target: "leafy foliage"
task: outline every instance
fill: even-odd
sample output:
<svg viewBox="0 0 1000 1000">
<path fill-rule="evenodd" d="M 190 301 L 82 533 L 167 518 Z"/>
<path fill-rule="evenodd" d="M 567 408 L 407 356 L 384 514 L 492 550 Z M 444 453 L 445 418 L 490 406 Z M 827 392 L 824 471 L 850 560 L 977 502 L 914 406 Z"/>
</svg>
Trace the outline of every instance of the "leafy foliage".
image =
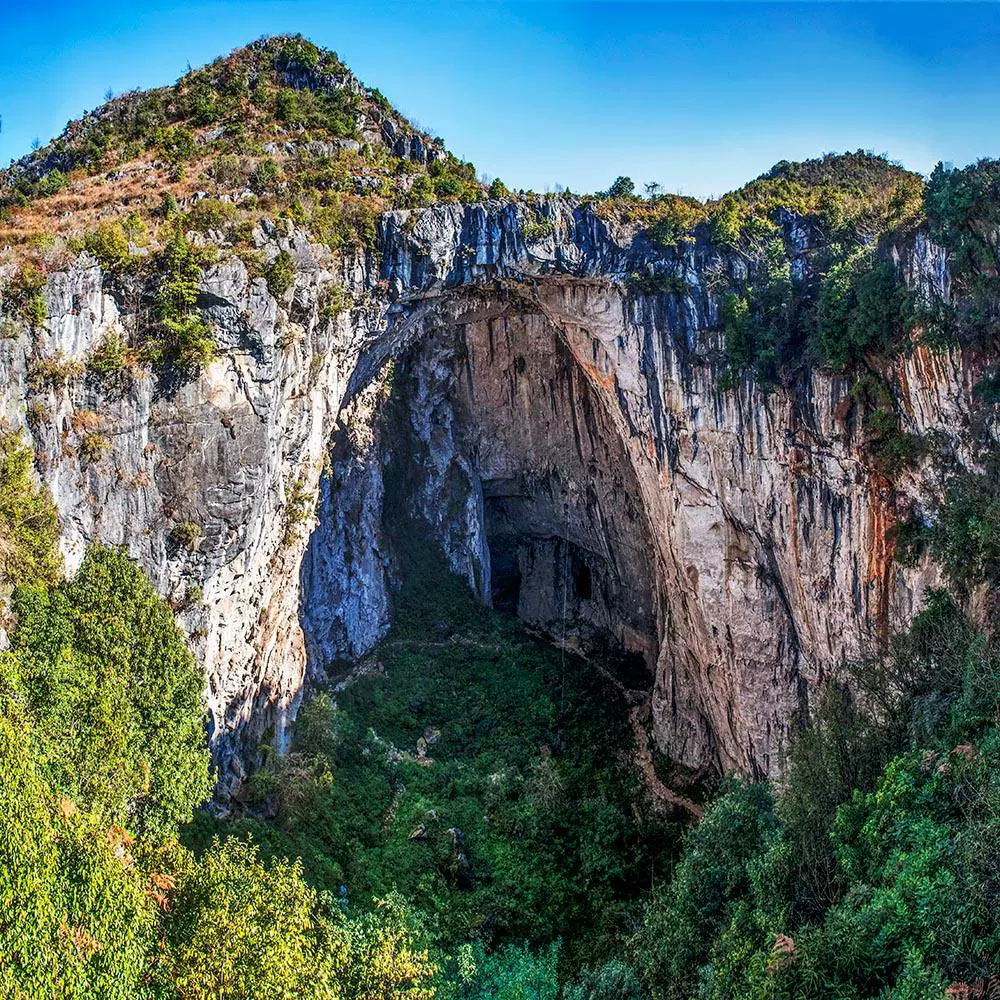
<svg viewBox="0 0 1000 1000">
<path fill-rule="evenodd" d="M 0 433 L 0 586 L 6 589 L 14 584 L 53 584 L 59 576 L 60 564 L 56 548 L 58 537 L 58 520 L 56 510 L 48 494 L 36 486 L 32 477 L 32 453 L 17 433 Z"/>
<path fill-rule="evenodd" d="M 461 986 L 457 995 L 464 1000 L 517 1000 L 529 997 L 533 1000 L 559 1000 L 558 973 L 559 943 L 555 942 L 547 948 L 533 953 L 528 947 L 509 944 L 488 955 L 480 945 L 470 951 L 471 961 L 467 962 L 464 975 L 460 977 Z"/>
<path fill-rule="evenodd" d="M 54 797 L 36 757 L 40 733 L 34 720 L 20 709 L 9 692 L 9 670 L 4 664 L 0 718 L 0 764 L 5 779 L 0 783 L 0 900 L 5 918 L 0 921 L 0 994 L 11 997 L 106 997 L 123 1000 L 147 994 L 142 985 L 155 953 L 155 915 L 145 892 L 144 876 L 133 866 L 125 831 L 112 829 L 79 812 L 71 799 Z"/>
<path fill-rule="evenodd" d="M 890 262 L 878 259 L 870 248 L 862 247 L 835 263 L 821 281 L 817 305 L 816 345 L 821 361 L 836 370 L 842 370 L 850 364 L 861 361 L 868 352 L 889 356 L 903 348 L 914 310 L 909 293 Z"/>
<path fill-rule="evenodd" d="M 719 799 L 700 824 L 686 836 L 683 855 L 668 886 L 656 894 L 647 906 L 646 919 L 634 948 L 648 979 L 658 984 L 664 996 L 684 998 L 693 994 L 700 966 L 708 959 L 712 943 L 727 926 L 737 902 L 751 887 L 751 863 L 760 858 L 777 834 L 779 826 L 770 792 L 765 786 L 734 786 Z"/>
<path fill-rule="evenodd" d="M 294 263 L 290 254 L 282 249 L 268 268 L 266 275 L 266 279 L 269 291 L 277 298 L 282 298 L 293 285 L 295 274 Z"/>
<path fill-rule="evenodd" d="M 303 883 L 296 865 L 283 861 L 264 867 L 253 844 L 230 839 L 213 845 L 199 861 L 178 877 L 165 924 L 171 950 L 172 980 L 181 996 L 207 999 L 222 996 L 328 997 L 338 995 L 331 980 L 346 957 L 346 942 L 339 940 L 334 927 L 320 915 L 315 893 Z"/>
<path fill-rule="evenodd" d="M 649 1000 L 649 995 L 632 967 L 617 959 L 612 959 L 600 967 L 585 969 L 577 980 L 563 991 L 564 1000 Z"/>
<path fill-rule="evenodd" d="M 185 238 L 178 226 L 165 245 L 158 259 L 158 283 L 154 298 L 154 308 L 160 323 L 160 336 L 152 338 L 146 345 L 146 355 L 153 361 L 171 359 L 183 369 L 199 369 L 211 362 L 215 355 L 216 346 L 211 330 L 194 307 L 197 301 L 201 267 L 198 255 Z"/>
<path fill-rule="evenodd" d="M 121 222 L 112 221 L 104 223 L 86 234 L 84 241 L 85 248 L 97 261 L 105 272 L 119 273 L 129 270 L 135 262 L 130 253 L 129 241 Z"/>
<path fill-rule="evenodd" d="M 1000 298 L 1000 168 L 1000 161 L 984 159 L 961 170 L 950 169 L 939 163 L 931 174 L 926 190 L 926 211 L 931 237 L 950 252 L 952 276 L 959 301 L 959 320 L 964 332 L 975 341 L 991 342 L 995 334 Z"/>
<path fill-rule="evenodd" d="M 996 779 L 1000 734 L 996 726 L 1000 661 L 989 636 L 979 635 L 945 594 L 935 592 L 909 632 L 895 639 L 882 656 L 857 666 L 851 697 L 845 689 L 830 688 L 812 723 L 793 748 L 787 788 L 777 806 L 765 787 L 734 786 L 723 793 L 688 840 L 671 880 L 653 894 L 635 948 L 656 997 L 941 997 L 948 986 L 980 992 L 996 973 L 1000 926 L 997 917 Z"/>
<path fill-rule="evenodd" d="M 1000 471 L 995 460 L 991 460 L 984 472 L 964 471 L 953 473 L 946 481 L 942 498 L 936 509 L 937 521 L 928 531 L 933 552 L 953 583 L 962 591 L 984 583 L 994 588 L 1000 585 L 1000 495 L 997 490 Z"/>
<path fill-rule="evenodd" d="M 209 792 L 208 754 L 205 748 L 200 675 L 169 610 L 140 571 L 119 550 L 92 548 L 75 578 L 56 587 L 21 587 L 15 592 L 14 607 L 18 622 L 4 674 L 10 692 L 32 716 L 36 736 L 35 755 L 51 787 L 111 822 L 143 831 L 168 831 L 185 820 Z"/>
</svg>

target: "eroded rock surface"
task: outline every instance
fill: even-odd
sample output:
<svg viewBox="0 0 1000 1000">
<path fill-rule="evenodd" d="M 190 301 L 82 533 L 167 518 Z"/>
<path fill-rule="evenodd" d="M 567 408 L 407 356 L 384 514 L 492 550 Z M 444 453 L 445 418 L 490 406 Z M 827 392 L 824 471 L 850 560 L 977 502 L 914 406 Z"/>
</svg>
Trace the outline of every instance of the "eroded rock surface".
<svg viewBox="0 0 1000 1000">
<path fill-rule="evenodd" d="M 306 679 L 327 679 L 378 641 L 390 623 L 394 559 L 385 516 L 402 512 L 426 519 L 451 564 L 480 593 L 577 649 L 611 645 L 648 670 L 654 735 L 661 749 L 686 766 L 778 774 L 790 726 L 817 679 L 860 651 L 873 632 L 910 616 L 937 575 L 927 563 L 907 570 L 894 563 L 887 535 L 902 496 L 920 494 L 920 469 L 891 488 L 865 465 L 849 384 L 819 375 L 767 395 L 751 382 L 720 392 L 719 275 L 742 266 L 707 245 L 667 253 L 568 200 L 551 199 L 536 211 L 510 202 L 390 213 L 381 224 L 378 252 L 337 258 L 297 234 L 257 233 L 263 253 L 291 252 L 298 266 L 293 289 L 279 302 L 235 260 L 203 274 L 200 305 L 216 333 L 221 355 L 200 378 L 171 384 L 149 377 L 112 388 L 68 368 L 65 379 L 40 376 L 38 358 L 81 364 L 111 330 L 127 336 L 144 317 L 86 261 L 51 277 L 46 292 L 49 318 L 41 337 L 0 341 L 2 414 L 33 436 L 40 476 L 59 504 L 70 571 L 92 540 L 126 545 L 175 605 L 203 666 L 222 790 L 237 784 L 260 739 L 283 741 Z M 891 377 L 910 431 L 936 433 L 966 462 L 962 431 L 974 414 L 970 361 L 920 349 L 894 363 Z M 898 253 L 911 286 L 949 293 L 942 253 L 920 235 Z M 629 277 L 670 276 L 669 290 L 644 295 Z M 345 288 L 352 306 L 336 315 L 324 306 L 334 285 Z M 809 229 L 788 218 L 790 238 L 808 244 Z M 388 468 L 406 468 L 406 490 L 386 479 Z M 526 242 L 525 222 L 547 234 Z"/>
</svg>

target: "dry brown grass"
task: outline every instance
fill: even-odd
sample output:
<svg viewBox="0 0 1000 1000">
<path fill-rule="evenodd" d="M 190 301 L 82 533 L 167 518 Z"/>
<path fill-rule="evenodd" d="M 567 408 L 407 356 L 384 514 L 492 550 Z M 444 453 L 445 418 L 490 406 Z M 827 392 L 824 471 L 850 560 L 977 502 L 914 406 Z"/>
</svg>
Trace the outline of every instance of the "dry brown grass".
<svg viewBox="0 0 1000 1000">
<path fill-rule="evenodd" d="M 102 427 L 104 422 L 103 416 L 95 411 L 87 410 L 76 410 L 72 416 L 72 425 L 75 432 L 79 435 L 94 431 Z"/>
<path fill-rule="evenodd" d="M 31 247 L 43 236 L 69 237 L 85 233 L 99 223 L 121 218 L 135 211 L 148 218 L 159 209 L 166 194 L 172 194 L 182 206 L 197 192 L 216 187 L 207 175 L 218 156 L 215 151 L 207 150 L 203 156 L 185 162 L 185 178 L 172 181 L 170 168 L 150 154 L 134 159 L 114 169 L 115 178 L 109 181 L 107 173 L 88 175 L 78 172 L 70 175 L 70 186 L 56 194 L 34 200 L 24 207 L 12 211 L 10 218 L 0 222 L 0 249 Z M 280 163 L 284 158 L 272 157 Z"/>
</svg>

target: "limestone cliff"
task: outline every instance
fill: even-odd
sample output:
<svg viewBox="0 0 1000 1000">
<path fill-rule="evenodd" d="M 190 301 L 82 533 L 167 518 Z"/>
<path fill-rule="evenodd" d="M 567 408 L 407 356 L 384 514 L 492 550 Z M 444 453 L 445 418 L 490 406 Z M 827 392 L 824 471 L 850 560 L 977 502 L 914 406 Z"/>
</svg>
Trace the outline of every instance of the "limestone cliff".
<svg viewBox="0 0 1000 1000">
<path fill-rule="evenodd" d="M 904 497 L 919 497 L 924 469 L 905 473 L 892 488 L 863 459 L 863 428 L 847 382 L 818 374 L 766 393 L 751 380 L 720 390 L 719 277 L 742 263 L 699 240 L 672 251 L 656 249 L 636 227 L 609 224 L 589 207 L 566 198 L 390 212 L 380 219 L 376 251 L 335 255 L 292 227 L 258 226 L 253 241 L 268 259 L 285 250 L 296 263 L 293 287 L 278 299 L 235 258 L 209 268 L 201 276 L 199 306 L 215 333 L 221 354 L 198 379 L 172 382 L 147 377 L 113 388 L 84 372 L 84 361 L 111 330 L 126 335 L 144 316 L 87 256 L 49 276 L 44 292 L 49 317 L 39 333 L 0 339 L 0 414 L 32 435 L 40 476 L 58 503 L 70 572 L 91 540 L 126 545 L 173 602 L 202 662 L 223 791 L 238 782 L 260 739 L 282 741 L 308 679 L 328 679 L 377 642 L 391 619 L 394 559 L 383 515 L 416 514 L 428 523 L 451 564 L 480 593 L 576 649 L 612 647 L 647 671 L 653 733 L 660 749 L 691 769 L 738 769 L 777 775 L 790 727 L 817 680 L 863 649 L 877 630 L 908 617 L 937 576 L 931 564 L 900 568 L 887 535 Z M 912 431 L 934 434 L 967 463 L 963 431 L 975 414 L 972 361 L 919 347 L 891 364 L 886 373 Z M 896 251 L 912 288 L 949 296 L 945 256 L 919 232 Z M 808 250 L 809 231 L 791 214 L 784 219 L 792 244 Z M 675 278 L 663 291 L 644 292 L 633 275 Z M 349 309 L 324 309 L 332 289 L 346 289 Z"/>
</svg>

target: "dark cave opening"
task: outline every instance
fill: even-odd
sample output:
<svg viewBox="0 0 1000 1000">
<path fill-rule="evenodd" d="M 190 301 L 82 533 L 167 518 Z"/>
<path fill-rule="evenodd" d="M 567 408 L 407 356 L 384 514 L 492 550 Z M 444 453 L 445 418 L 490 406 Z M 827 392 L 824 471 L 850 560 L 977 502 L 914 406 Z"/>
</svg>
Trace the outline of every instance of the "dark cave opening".
<svg viewBox="0 0 1000 1000">
<path fill-rule="evenodd" d="M 590 600 L 593 594 L 592 574 L 590 568 L 575 549 L 571 549 L 571 568 L 574 596 L 581 600 Z"/>
<path fill-rule="evenodd" d="M 522 579 L 518 555 L 518 545 L 516 537 L 505 535 L 490 535 L 489 540 L 491 571 L 490 590 L 492 607 L 496 610 L 513 615 L 518 612 Z"/>
</svg>

